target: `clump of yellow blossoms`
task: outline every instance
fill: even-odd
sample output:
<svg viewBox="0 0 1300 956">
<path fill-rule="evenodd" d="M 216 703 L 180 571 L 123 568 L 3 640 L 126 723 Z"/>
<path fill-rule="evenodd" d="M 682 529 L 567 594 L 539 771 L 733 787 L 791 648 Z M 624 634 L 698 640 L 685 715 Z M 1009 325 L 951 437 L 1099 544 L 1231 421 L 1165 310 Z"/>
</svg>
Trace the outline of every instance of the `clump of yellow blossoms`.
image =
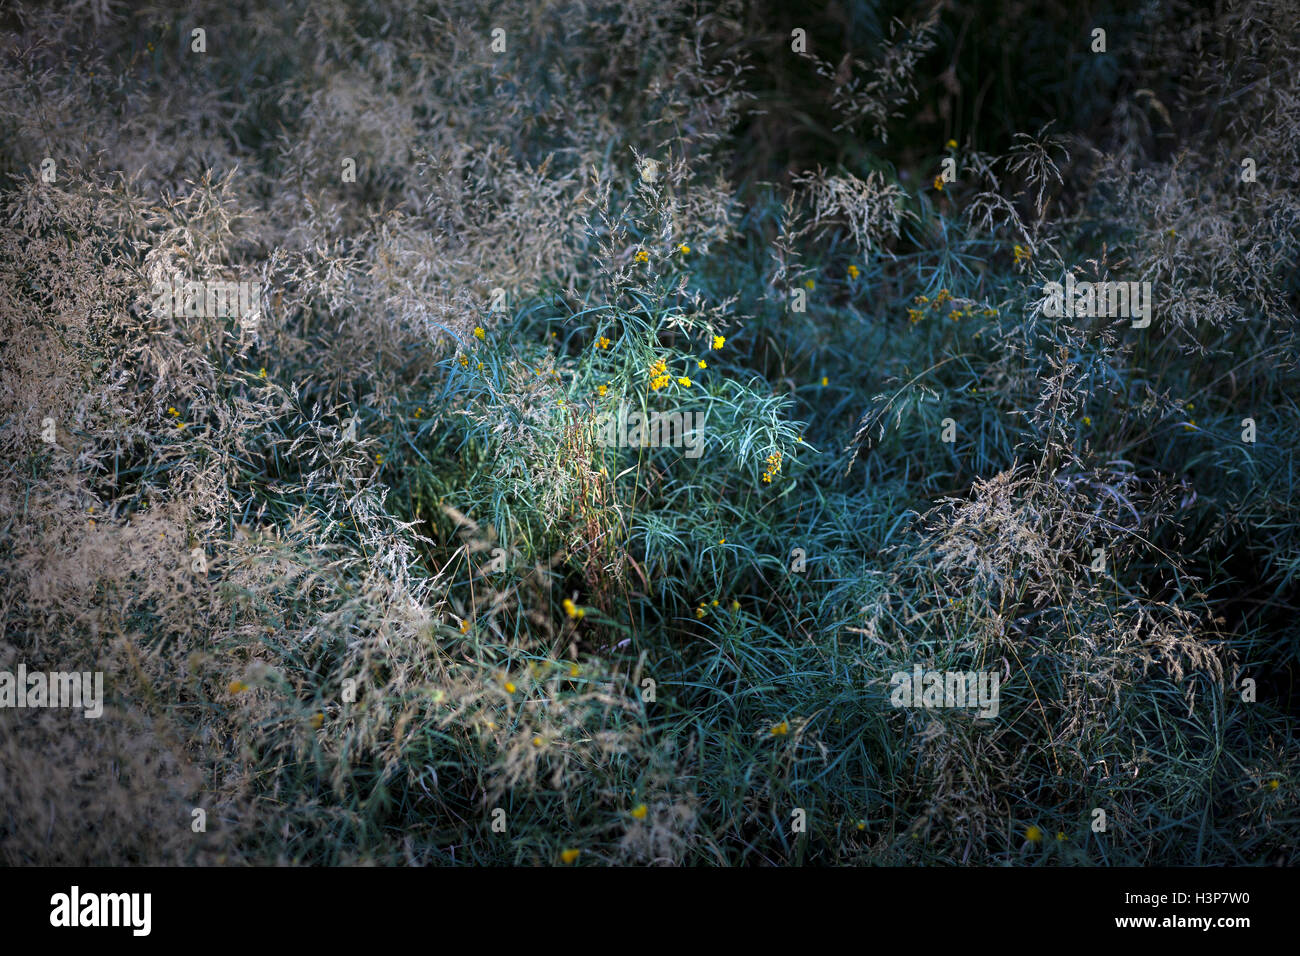
<svg viewBox="0 0 1300 956">
<path fill-rule="evenodd" d="M 651 377 L 650 386 L 652 390 L 657 391 L 665 387 L 671 383 L 672 377 L 668 374 L 665 360 L 660 359 L 650 368 L 649 373 Z"/>
<path fill-rule="evenodd" d="M 768 466 L 763 475 L 763 482 L 770 483 L 773 476 L 777 474 L 781 471 L 782 463 L 782 454 L 778 451 L 768 456 L 766 460 Z"/>
</svg>

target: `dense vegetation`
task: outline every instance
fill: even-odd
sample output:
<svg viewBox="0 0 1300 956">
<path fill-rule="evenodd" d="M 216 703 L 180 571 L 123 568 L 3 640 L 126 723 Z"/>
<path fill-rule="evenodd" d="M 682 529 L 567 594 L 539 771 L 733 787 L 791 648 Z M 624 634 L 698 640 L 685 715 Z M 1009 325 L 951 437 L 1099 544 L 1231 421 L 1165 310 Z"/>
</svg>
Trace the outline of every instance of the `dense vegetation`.
<svg viewBox="0 0 1300 956">
<path fill-rule="evenodd" d="M 1300 37 L 1295 0 L 1223 5 L 832 2 L 805 14 L 779 2 L 345 2 L 13 4 L 0 14 L 0 383 L 0 669 L 104 671 L 105 716 L 0 709 L 0 861 L 218 863 L 1199 864 L 1298 861 L 1297 660 L 1297 312 L 1300 289 Z M 891 705 L 891 675 L 915 668 L 999 674 L 999 714 Z M 1153 320 L 1045 314 L 1045 287 L 1082 281 L 1151 283 Z M 616 409 L 699 415 L 698 448 L 602 444 L 599 421 Z M 160 314 L 154 298 L 174 282 L 256 282 L 255 315 Z"/>
</svg>

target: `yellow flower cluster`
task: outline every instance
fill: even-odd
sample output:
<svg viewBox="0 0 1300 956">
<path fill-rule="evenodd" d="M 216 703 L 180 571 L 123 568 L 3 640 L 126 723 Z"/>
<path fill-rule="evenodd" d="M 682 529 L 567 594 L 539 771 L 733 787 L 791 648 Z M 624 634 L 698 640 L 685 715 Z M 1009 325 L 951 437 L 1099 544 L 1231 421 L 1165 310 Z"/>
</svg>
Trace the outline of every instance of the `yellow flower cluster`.
<svg viewBox="0 0 1300 956">
<path fill-rule="evenodd" d="M 650 386 L 652 390 L 657 391 L 665 387 L 671 383 L 672 377 L 668 374 L 665 360 L 660 359 L 650 368 L 649 373 L 651 377 Z"/>
<path fill-rule="evenodd" d="M 777 474 L 781 471 L 782 463 L 782 454 L 778 451 L 768 456 L 766 460 L 768 467 L 763 474 L 763 482 L 770 483 L 773 476 Z"/>
<path fill-rule="evenodd" d="M 597 348 L 603 349 L 607 349 L 611 343 L 611 341 L 608 337 L 602 336 L 595 344 Z"/>
<path fill-rule="evenodd" d="M 941 289 L 933 301 L 923 295 L 919 295 L 914 298 L 914 302 L 917 307 L 907 309 L 907 314 L 910 322 L 914 324 L 920 322 L 925 316 L 925 310 L 921 306 L 926 306 L 940 313 L 948 303 L 957 304 L 957 300 L 951 295 L 947 289 Z M 957 321 L 963 317 L 970 317 L 976 315 L 978 311 L 971 305 L 961 308 L 950 308 L 947 313 L 950 320 Z M 986 308 L 978 312 L 987 318 L 998 315 L 997 309 Z"/>
<path fill-rule="evenodd" d="M 1013 248 L 1013 256 L 1015 264 L 1019 265 L 1022 261 L 1028 261 L 1031 257 L 1030 252 L 1024 247 L 1016 243 Z"/>
<path fill-rule="evenodd" d="M 644 263 L 648 262 L 650 257 L 648 252 L 645 250 L 638 250 L 633 258 L 636 263 Z"/>
</svg>

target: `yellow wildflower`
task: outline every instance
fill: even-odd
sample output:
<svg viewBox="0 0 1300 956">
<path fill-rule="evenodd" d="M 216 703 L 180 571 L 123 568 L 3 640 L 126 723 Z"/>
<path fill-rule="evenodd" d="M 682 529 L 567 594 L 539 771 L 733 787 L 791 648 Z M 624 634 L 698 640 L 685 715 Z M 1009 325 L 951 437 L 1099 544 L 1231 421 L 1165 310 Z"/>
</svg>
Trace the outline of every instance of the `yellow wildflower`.
<svg viewBox="0 0 1300 956">
<path fill-rule="evenodd" d="M 581 851 L 578 849 L 569 848 L 562 851 L 561 855 L 561 859 L 564 864 L 569 865 L 573 864 L 578 858 Z"/>
<path fill-rule="evenodd" d="M 1036 843 L 1041 842 L 1043 837 L 1043 833 L 1037 825 L 1030 825 L 1025 832 L 1025 837 L 1029 842 Z"/>
<path fill-rule="evenodd" d="M 632 809 L 631 814 L 632 817 L 638 820 L 644 820 L 648 814 L 648 807 L 644 802 Z"/>
<path fill-rule="evenodd" d="M 853 264 L 850 264 L 847 270 L 848 274 L 851 279 L 856 279 L 859 275 L 859 270 L 857 266 Z"/>
<path fill-rule="evenodd" d="M 725 345 L 725 337 L 717 335 L 714 335 L 712 339 L 712 348 L 715 350 L 719 350 Z"/>
<path fill-rule="evenodd" d="M 788 734 L 789 726 L 787 721 L 783 721 L 769 729 L 772 736 L 783 736 Z"/>
<path fill-rule="evenodd" d="M 476 326 L 473 332 L 474 337 L 480 340 L 485 340 L 485 330 L 480 326 Z"/>
</svg>

